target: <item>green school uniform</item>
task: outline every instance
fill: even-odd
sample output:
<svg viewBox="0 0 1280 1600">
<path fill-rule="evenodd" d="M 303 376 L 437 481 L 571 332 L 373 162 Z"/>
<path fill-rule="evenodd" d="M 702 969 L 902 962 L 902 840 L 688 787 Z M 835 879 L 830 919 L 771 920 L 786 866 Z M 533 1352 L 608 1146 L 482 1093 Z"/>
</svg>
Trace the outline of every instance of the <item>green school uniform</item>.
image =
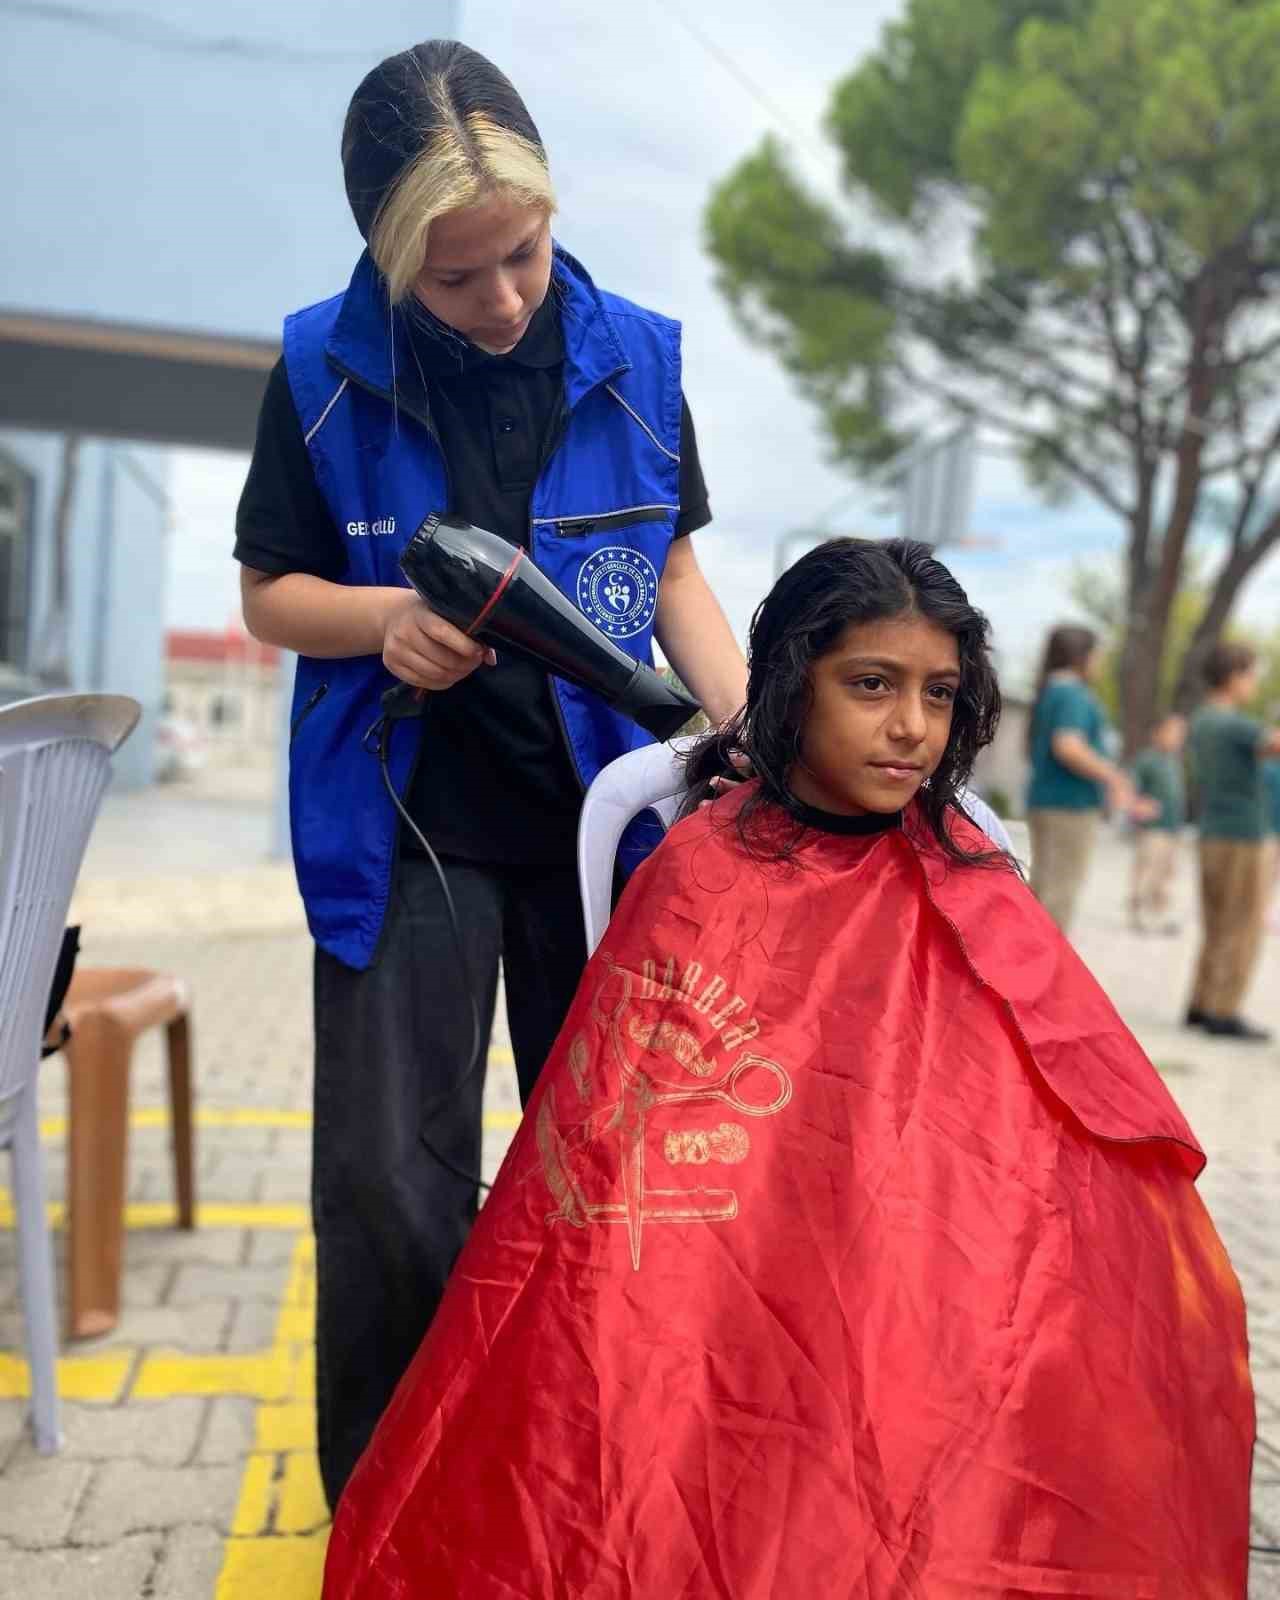
<svg viewBox="0 0 1280 1600">
<path fill-rule="evenodd" d="M 1176 832 L 1184 825 L 1186 813 L 1184 776 L 1180 758 L 1166 751 L 1149 748 L 1140 753 L 1134 764 L 1133 779 L 1139 794 L 1154 800 L 1160 805 L 1159 815 L 1141 825 L 1146 828 Z"/>
<path fill-rule="evenodd" d="M 1199 829 L 1202 838 L 1257 842 L 1268 833 L 1263 767 L 1259 749 L 1263 728 L 1258 719 L 1226 707 L 1204 706 L 1191 719 L 1189 742 L 1199 800 Z"/>
<path fill-rule="evenodd" d="M 1061 731 L 1079 732 L 1093 750 L 1105 755 L 1106 714 L 1096 697 L 1082 680 L 1068 676 L 1048 682 L 1033 711 L 1031 750 L 1031 779 L 1028 794 L 1029 809 L 1094 810 L 1102 805 L 1101 785 L 1071 771 L 1057 759 L 1052 750 L 1053 735 Z"/>
</svg>

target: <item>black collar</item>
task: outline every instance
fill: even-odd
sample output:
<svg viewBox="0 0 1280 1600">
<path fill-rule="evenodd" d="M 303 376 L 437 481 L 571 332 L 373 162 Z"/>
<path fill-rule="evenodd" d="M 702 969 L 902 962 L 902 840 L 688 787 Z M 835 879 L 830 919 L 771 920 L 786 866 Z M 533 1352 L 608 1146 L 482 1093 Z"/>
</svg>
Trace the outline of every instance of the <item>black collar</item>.
<svg viewBox="0 0 1280 1600">
<path fill-rule="evenodd" d="M 532 369 L 549 369 L 564 361 L 564 342 L 554 283 L 517 346 L 505 355 L 493 355 L 480 349 L 447 325 L 411 295 L 403 303 L 403 314 L 415 354 L 426 378 L 451 378 L 499 368 L 508 362 Z"/>
<path fill-rule="evenodd" d="M 794 800 L 788 808 L 792 815 L 805 826 L 831 834 L 869 836 L 893 830 L 901 826 L 903 818 L 901 811 L 886 814 L 870 813 L 851 815 L 830 812 Z"/>
</svg>

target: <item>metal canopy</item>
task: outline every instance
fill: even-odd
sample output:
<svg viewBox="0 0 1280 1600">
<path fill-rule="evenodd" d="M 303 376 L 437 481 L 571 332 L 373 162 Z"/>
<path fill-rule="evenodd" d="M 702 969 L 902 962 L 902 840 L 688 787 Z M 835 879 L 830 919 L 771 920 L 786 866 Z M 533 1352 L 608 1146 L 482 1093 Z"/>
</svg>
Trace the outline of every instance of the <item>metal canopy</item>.
<svg viewBox="0 0 1280 1600">
<path fill-rule="evenodd" d="M 273 341 L 192 333 L 0 310 L 0 425 L 180 445 L 250 450 L 267 373 L 280 353 Z"/>
</svg>

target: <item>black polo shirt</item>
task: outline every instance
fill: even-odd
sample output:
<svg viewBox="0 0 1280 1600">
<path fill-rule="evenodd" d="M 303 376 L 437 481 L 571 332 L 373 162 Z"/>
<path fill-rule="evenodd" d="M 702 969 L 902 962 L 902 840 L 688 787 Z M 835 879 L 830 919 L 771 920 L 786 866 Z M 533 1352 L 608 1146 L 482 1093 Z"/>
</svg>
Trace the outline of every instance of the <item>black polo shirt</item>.
<svg viewBox="0 0 1280 1600">
<path fill-rule="evenodd" d="M 408 809 L 438 852 L 474 860 L 521 865 L 567 865 L 573 861 L 582 790 L 565 744 L 548 677 L 531 664 L 499 651 L 496 668 L 481 667 L 452 689 L 424 697 L 422 752 L 409 790 Z M 459 338 L 412 302 L 406 320 L 415 371 L 400 376 L 424 395 L 448 469 L 452 512 L 527 548 L 532 489 L 563 422 L 563 344 L 558 310 L 549 294 L 517 348 L 504 357 L 492 357 Z M 235 557 L 251 569 L 275 575 L 298 571 L 335 581 L 347 570 L 343 538 L 317 485 L 282 360 L 270 374 L 259 420 L 254 452 L 237 515 Z M 685 404 L 682 413 L 680 505 L 676 536 L 685 536 L 711 521 L 691 416 Z M 411 737 L 410 730 L 397 728 L 392 737 Z M 414 848 L 407 830 L 402 848 Z"/>
</svg>

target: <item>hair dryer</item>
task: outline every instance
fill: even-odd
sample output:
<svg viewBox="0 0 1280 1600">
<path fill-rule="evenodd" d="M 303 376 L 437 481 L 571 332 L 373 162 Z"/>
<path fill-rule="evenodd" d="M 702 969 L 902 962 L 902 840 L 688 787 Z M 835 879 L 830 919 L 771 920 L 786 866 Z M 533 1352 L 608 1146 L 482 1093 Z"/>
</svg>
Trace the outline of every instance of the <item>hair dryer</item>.
<svg viewBox="0 0 1280 1600">
<path fill-rule="evenodd" d="M 547 671 L 589 690 L 662 741 L 672 736 L 700 709 L 697 703 L 627 653 L 585 618 L 520 548 L 457 517 L 432 515 L 425 520 L 400 556 L 400 568 L 416 591 L 434 610 L 471 637 L 521 654 Z"/>
</svg>

